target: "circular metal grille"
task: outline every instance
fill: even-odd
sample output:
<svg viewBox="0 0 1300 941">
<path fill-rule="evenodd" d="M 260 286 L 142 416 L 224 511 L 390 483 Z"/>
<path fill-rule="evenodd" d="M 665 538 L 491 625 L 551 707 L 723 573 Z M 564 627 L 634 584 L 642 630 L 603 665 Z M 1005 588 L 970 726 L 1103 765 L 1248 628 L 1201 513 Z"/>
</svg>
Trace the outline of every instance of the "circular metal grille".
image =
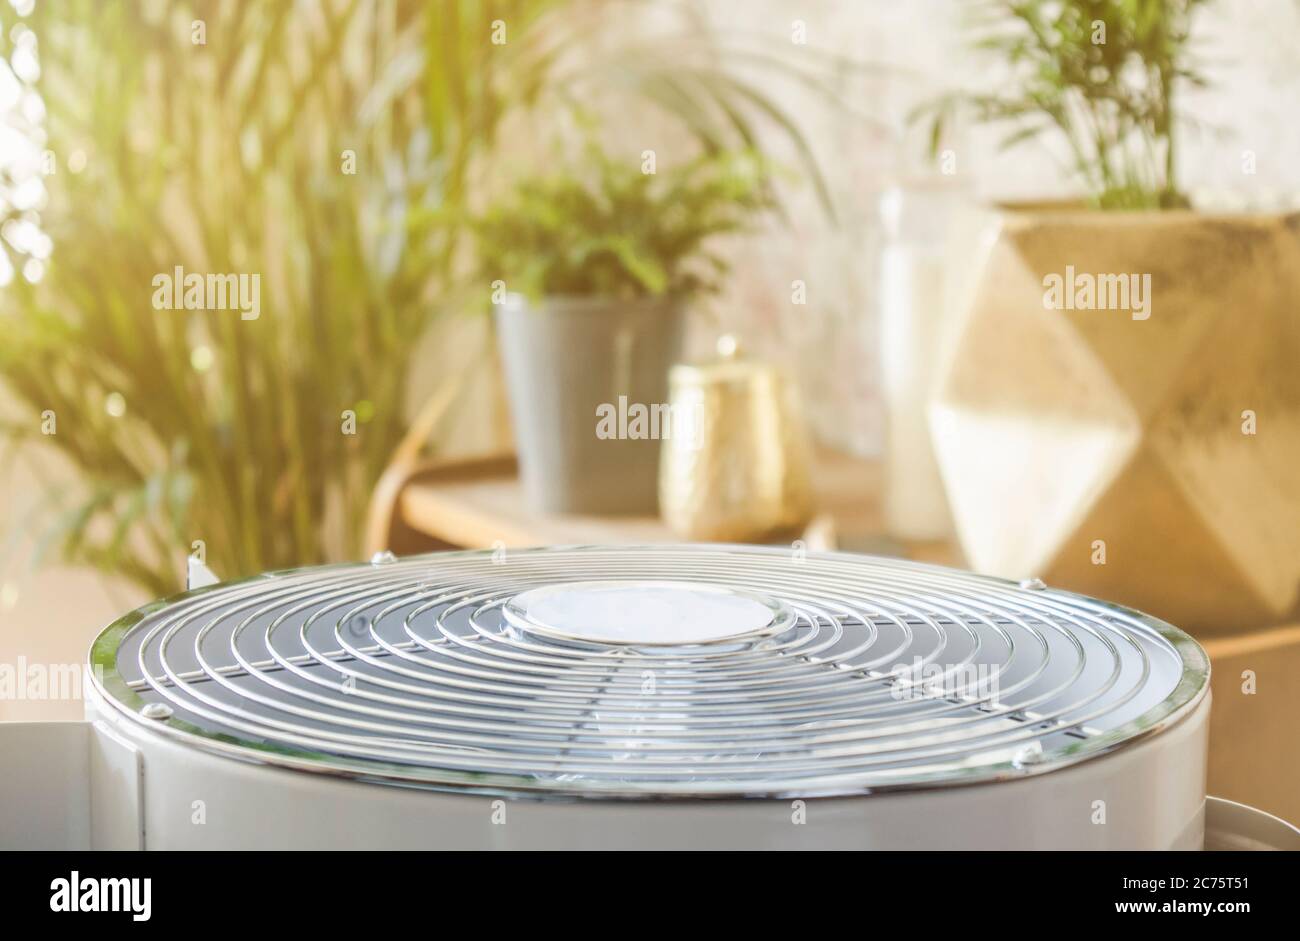
<svg viewBox="0 0 1300 941">
<path fill-rule="evenodd" d="M 608 797 L 662 797 L 845 794 L 1037 774 L 1103 753 L 1175 722 L 1205 694 L 1209 666 L 1199 646 L 1179 631 L 1136 612 L 1066 593 L 895 560 L 750 547 L 583 547 L 443 554 L 283 572 L 199 590 L 140 609 L 105 630 L 91 653 L 108 700 L 155 729 L 236 757 L 381 780 L 478 791 Z"/>
</svg>

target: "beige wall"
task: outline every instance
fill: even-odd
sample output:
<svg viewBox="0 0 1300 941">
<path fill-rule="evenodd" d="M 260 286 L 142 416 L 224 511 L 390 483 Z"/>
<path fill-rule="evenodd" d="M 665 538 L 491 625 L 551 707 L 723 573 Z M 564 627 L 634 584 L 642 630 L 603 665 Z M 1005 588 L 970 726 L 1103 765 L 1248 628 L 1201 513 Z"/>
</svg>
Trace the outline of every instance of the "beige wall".
<svg viewBox="0 0 1300 941">
<path fill-rule="evenodd" d="M 42 492 L 37 475 L 60 474 L 59 463 L 49 455 L 28 448 L 14 458 L 12 468 L 0 478 L 0 544 L 14 538 L 5 557 L 7 563 L 0 571 L 0 666 L 17 667 L 22 656 L 27 664 L 47 669 L 55 665 L 84 663 L 92 638 L 112 620 L 147 600 L 137 588 L 88 570 L 58 565 L 32 567 L 32 533 L 18 530 Z M 80 718 L 82 709 L 80 701 L 63 699 L 0 699 L 0 720 Z"/>
</svg>

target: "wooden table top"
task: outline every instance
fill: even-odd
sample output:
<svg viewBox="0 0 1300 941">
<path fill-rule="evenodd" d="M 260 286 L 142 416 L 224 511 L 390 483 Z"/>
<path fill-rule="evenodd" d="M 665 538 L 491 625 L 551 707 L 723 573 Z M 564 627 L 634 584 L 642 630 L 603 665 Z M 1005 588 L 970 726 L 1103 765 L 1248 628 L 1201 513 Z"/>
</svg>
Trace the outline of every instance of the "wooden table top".
<svg viewBox="0 0 1300 941">
<path fill-rule="evenodd" d="M 528 506 L 512 455 L 499 455 L 426 465 L 408 474 L 393 499 L 393 515 L 410 529 L 449 545 L 467 548 L 516 547 L 543 545 L 661 543 L 682 541 L 656 516 L 587 516 L 538 513 Z M 960 557 L 951 543 L 898 542 L 884 534 L 880 494 L 882 474 L 879 462 L 830 450 L 819 450 L 811 463 L 815 514 L 802 536 L 813 550 L 837 548 L 899 556 L 954 565 Z"/>
</svg>

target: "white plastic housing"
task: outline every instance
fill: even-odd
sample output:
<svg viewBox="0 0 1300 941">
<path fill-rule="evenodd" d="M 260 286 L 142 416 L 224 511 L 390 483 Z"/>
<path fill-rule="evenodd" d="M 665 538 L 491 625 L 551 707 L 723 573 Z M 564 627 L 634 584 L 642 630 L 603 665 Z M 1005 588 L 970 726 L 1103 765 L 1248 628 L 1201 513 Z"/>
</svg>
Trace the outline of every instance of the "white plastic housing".
<svg viewBox="0 0 1300 941">
<path fill-rule="evenodd" d="M 514 799 L 368 783 L 339 776 L 252 763 L 201 750 L 156 733 L 99 699 L 90 704 L 99 737 L 108 733 L 138 752 L 143 777 L 139 797 L 139 845 L 151 849 L 361 849 L 579 849 L 1200 849 L 1203 840 L 1209 695 L 1176 724 L 1103 756 L 1038 775 L 994 783 L 832 798 L 668 801 Z M 123 806 L 101 810 L 129 821 L 135 813 L 133 790 L 121 783 L 131 775 L 132 760 L 119 750 L 123 764 L 116 784 L 101 774 Z M 129 828 L 100 826 L 98 848 L 135 848 Z"/>
</svg>

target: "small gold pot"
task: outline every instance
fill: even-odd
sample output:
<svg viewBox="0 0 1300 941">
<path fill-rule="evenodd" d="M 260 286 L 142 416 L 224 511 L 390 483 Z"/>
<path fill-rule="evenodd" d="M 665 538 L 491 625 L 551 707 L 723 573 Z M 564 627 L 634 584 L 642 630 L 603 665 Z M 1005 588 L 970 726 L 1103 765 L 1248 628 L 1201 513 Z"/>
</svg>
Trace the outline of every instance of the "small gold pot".
<svg viewBox="0 0 1300 941">
<path fill-rule="evenodd" d="M 680 537 L 703 541 L 746 541 L 796 532 L 810 518 L 811 506 L 806 440 L 797 394 L 792 384 L 773 365 L 739 358 L 734 341 L 725 337 L 719 344 L 720 358 L 709 363 L 676 365 L 669 373 L 670 408 L 675 430 L 661 448 L 659 488 L 660 510 L 665 521 Z"/>
</svg>

